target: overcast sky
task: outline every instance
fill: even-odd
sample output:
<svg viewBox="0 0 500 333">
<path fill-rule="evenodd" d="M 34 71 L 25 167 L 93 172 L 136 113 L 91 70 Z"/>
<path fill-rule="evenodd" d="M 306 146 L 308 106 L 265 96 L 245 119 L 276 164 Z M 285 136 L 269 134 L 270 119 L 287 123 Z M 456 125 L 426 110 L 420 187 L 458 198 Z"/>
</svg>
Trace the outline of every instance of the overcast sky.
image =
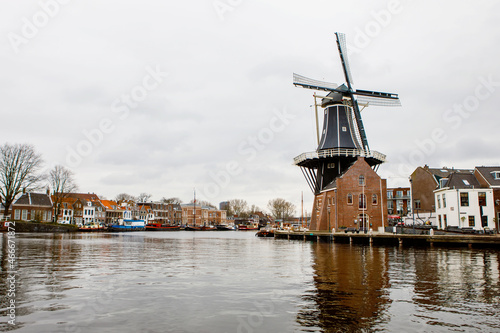
<svg viewBox="0 0 500 333">
<path fill-rule="evenodd" d="M 189 203 L 196 187 L 197 198 L 215 203 L 237 197 L 265 209 L 269 199 L 281 197 L 296 204 L 299 214 L 301 191 L 304 195 L 305 210 L 311 211 L 312 195 L 298 167 L 293 165 L 294 156 L 316 149 L 312 91 L 292 86 L 292 72 L 341 84 L 344 80 L 334 35 L 336 31 L 346 33 L 351 69 L 355 88 L 399 93 L 402 108 L 367 107 L 362 113 L 370 148 L 387 155 L 387 162 L 378 169 L 390 187 L 407 186 L 409 173 L 419 165 L 471 168 L 478 165 L 500 165 L 499 123 L 500 87 L 500 3 L 496 1 L 327 1 L 253 0 L 128 1 L 11 0 L 2 2 L 0 13 L 1 39 L 0 86 L 2 105 L 0 143 L 31 143 L 43 156 L 47 171 L 59 163 L 71 169 L 82 192 L 93 192 L 111 199 L 121 192 L 137 195 L 142 192 L 152 193 L 152 200 L 176 196 Z"/>
</svg>

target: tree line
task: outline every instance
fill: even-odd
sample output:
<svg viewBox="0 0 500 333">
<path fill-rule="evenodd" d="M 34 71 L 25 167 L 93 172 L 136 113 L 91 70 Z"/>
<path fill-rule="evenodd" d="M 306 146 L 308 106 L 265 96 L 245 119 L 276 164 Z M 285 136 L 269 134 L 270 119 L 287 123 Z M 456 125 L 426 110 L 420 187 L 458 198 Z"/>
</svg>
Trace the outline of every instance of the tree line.
<svg viewBox="0 0 500 333">
<path fill-rule="evenodd" d="M 6 143 L 0 147 L 0 200 L 4 207 L 4 216 L 7 216 L 14 201 L 21 193 L 39 190 L 47 187 L 51 189 L 53 203 L 56 210 L 54 214 L 55 219 L 59 214 L 62 202 L 72 193 L 79 189 L 75 182 L 73 172 L 62 165 L 57 165 L 46 174 L 42 173 L 43 161 L 41 154 L 37 153 L 33 145 L 27 144 L 14 144 Z M 292 217 L 295 212 L 295 205 L 280 198 L 269 200 L 267 207 L 273 217 L 284 221 Z M 247 217 L 263 210 L 255 205 L 249 206 L 245 200 L 239 199 L 228 200 L 227 216 Z M 136 197 L 125 193 L 120 193 L 114 198 L 118 202 L 148 202 L 153 195 L 143 192 Z M 181 204 L 182 200 L 176 197 L 168 198 L 163 197 L 160 202 L 168 204 Z M 216 206 L 206 201 L 197 201 L 196 204 L 216 208 Z"/>
</svg>

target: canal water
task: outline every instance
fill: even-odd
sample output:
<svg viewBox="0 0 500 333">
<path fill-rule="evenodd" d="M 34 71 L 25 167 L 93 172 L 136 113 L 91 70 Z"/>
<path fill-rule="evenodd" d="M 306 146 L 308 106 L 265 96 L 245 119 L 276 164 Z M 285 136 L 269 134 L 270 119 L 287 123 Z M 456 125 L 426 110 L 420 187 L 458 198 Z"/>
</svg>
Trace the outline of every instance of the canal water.
<svg viewBox="0 0 500 333">
<path fill-rule="evenodd" d="M 33 332 L 256 332 L 500 332 L 500 251 L 488 249 L 376 246 L 304 242 L 254 237 L 255 232 L 232 231 L 200 232 L 161 232 L 42 234 L 28 233 L 16 234 L 15 325 L 9 324 L 7 291 L 10 287 L 7 234 L 0 235 L 1 261 L 1 296 L 0 331 Z"/>
</svg>

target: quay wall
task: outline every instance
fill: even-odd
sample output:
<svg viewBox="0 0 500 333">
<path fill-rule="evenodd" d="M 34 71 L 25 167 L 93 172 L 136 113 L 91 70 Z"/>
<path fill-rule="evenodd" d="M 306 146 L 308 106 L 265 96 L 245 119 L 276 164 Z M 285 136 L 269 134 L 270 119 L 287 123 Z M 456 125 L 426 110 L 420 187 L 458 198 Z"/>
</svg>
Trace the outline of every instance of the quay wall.
<svg viewBox="0 0 500 333">
<path fill-rule="evenodd" d="M 58 225 L 46 223 L 26 222 L 16 221 L 14 226 L 11 223 L 11 227 L 13 227 L 16 233 L 19 232 L 45 232 L 49 233 L 60 232 L 77 232 L 78 228 L 73 225 Z M 7 231 L 6 229 L 2 231 Z"/>
<path fill-rule="evenodd" d="M 417 246 L 445 246 L 454 247 L 458 246 L 477 247 L 488 247 L 500 249 L 500 236 L 496 235 L 432 235 L 410 234 L 374 233 L 334 233 L 311 231 L 299 232 L 275 231 L 275 238 L 282 239 L 309 241 L 327 242 L 375 245 Z"/>
</svg>

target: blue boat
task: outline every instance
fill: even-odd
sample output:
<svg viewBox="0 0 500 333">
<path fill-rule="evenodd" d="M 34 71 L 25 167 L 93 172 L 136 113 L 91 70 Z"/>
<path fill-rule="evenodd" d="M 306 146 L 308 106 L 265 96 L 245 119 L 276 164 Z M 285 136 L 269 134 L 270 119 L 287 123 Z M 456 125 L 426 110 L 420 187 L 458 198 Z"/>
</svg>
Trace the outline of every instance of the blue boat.
<svg viewBox="0 0 500 333">
<path fill-rule="evenodd" d="M 117 224 L 111 225 L 107 228 L 113 231 L 141 231 L 145 230 L 145 222 L 144 220 L 140 220 L 124 219 Z"/>
</svg>

